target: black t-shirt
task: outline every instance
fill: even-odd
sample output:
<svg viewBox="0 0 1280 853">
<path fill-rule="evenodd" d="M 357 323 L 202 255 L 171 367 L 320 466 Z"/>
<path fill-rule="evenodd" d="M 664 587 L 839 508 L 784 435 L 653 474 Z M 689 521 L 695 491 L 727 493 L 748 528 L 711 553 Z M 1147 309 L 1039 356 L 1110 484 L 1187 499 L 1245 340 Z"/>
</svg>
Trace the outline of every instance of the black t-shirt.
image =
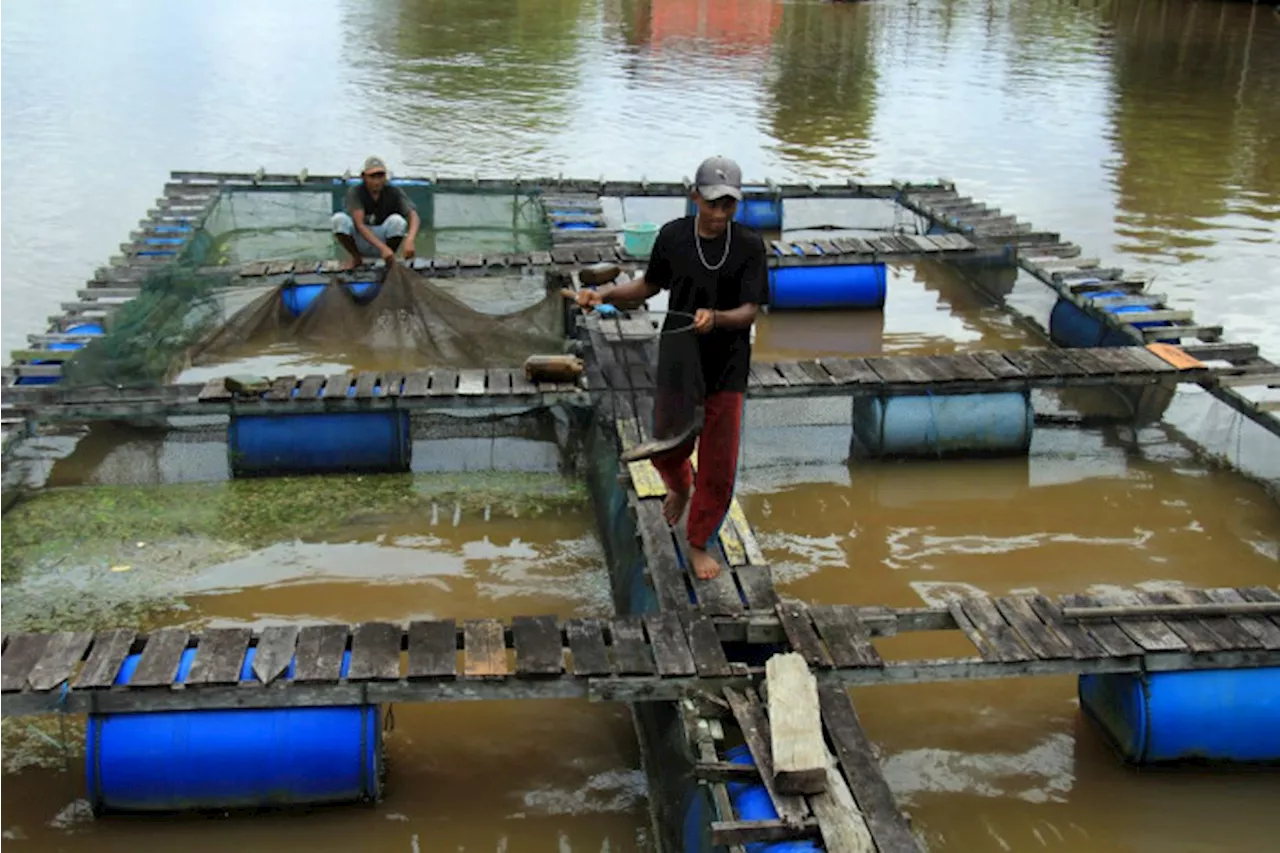
<svg viewBox="0 0 1280 853">
<path fill-rule="evenodd" d="M 698 309 L 729 310 L 747 303 L 763 304 L 767 295 L 767 268 L 764 244 L 758 233 L 737 223 L 731 223 L 725 235 L 710 240 L 696 237 L 694 215 L 668 222 L 660 231 L 655 241 L 644 277 L 651 284 L 670 290 L 669 310 L 692 316 Z M 751 355 L 750 329 L 731 330 L 718 328 L 697 337 L 706 394 L 722 391 L 746 392 Z M 673 315 L 667 318 L 664 328 L 672 331 L 689 326 L 690 318 Z M 706 265 L 717 266 L 725 253 L 728 239 L 728 256 L 717 270 L 709 270 Z"/>
<path fill-rule="evenodd" d="M 346 195 L 346 206 L 349 213 L 354 214 L 354 210 L 364 210 L 365 225 L 374 226 L 383 223 L 390 215 L 398 213 L 408 220 L 414 207 L 407 195 L 400 187 L 387 184 L 376 201 L 362 182 L 349 188 Z"/>
</svg>

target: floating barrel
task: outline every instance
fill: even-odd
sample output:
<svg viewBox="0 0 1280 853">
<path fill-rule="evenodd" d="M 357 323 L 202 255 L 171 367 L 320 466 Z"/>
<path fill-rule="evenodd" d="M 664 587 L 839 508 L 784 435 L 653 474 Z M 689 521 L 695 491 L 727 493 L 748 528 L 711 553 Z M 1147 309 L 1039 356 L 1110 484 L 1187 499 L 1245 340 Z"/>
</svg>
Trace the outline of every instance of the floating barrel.
<svg viewBox="0 0 1280 853">
<path fill-rule="evenodd" d="M 1122 331 L 1089 314 L 1068 300 L 1059 298 L 1051 312 L 1049 322 L 1049 334 L 1054 343 L 1067 347 L 1136 346 L 1135 340 Z M 1143 313 L 1159 308 L 1155 303 L 1141 305 L 1101 306 L 1101 310 L 1109 314 L 1117 315 L 1120 322 L 1124 322 L 1122 314 Z M 1118 291 L 1107 291 L 1082 295 L 1089 300 L 1105 297 L 1119 297 L 1131 295 Z M 1151 328 L 1166 325 L 1158 322 L 1140 322 L 1132 324 L 1135 328 Z M 1162 342 L 1177 344 L 1178 339 L 1174 338 Z"/>
<path fill-rule="evenodd" d="M 731 782 L 726 785 L 737 819 L 744 821 L 778 820 L 779 816 L 774 808 L 767 791 L 761 783 L 737 783 Z M 683 848 L 686 853 L 710 853 L 713 849 L 705 832 L 711 820 L 705 813 L 704 805 L 706 800 L 701 788 L 696 788 L 685 815 Z M 747 853 L 800 853 L 804 851 L 817 851 L 821 849 L 815 841 L 807 839 L 777 842 L 761 842 L 744 845 Z M 744 765 L 753 764 L 748 748 L 744 744 L 727 750 L 726 755 L 730 763 Z"/>
<path fill-rule="evenodd" d="M 232 416 L 228 429 L 228 448 L 231 472 L 235 476 L 246 476 L 297 473 L 377 472 L 401 472 L 410 469 L 411 443 L 409 415 L 405 410 Z"/>
<path fill-rule="evenodd" d="M 89 715 L 86 738 L 86 771 L 88 795 L 95 811 L 170 811 L 262 807 L 376 800 L 380 790 L 380 713 L 377 705 L 180 711 Z M 188 648 L 182 657 L 175 681 L 186 679 L 198 650 Z M 137 666 L 140 655 L 129 656 L 114 683 L 127 684 Z M 248 650 L 240 675 L 241 680 L 252 680 L 253 649 Z M 345 652 L 341 673 L 347 675 L 351 652 Z M 292 678 L 295 665 L 291 662 L 284 678 Z"/>
<path fill-rule="evenodd" d="M 297 317 L 306 312 L 329 284 L 323 283 L 309 283 L 305 284 L 291 284 L 282 288 L 281 297 L 283 304 L 292 316 Z M 371 300 L 378 290 L 378 282 L 347 282 L 343 285 L 359 304 Z"/>
<path fill-rule="evenodd" d="M 104 335 L 104 327 L 97 323 L 83 323 L 70 326 L 62 333 L 77 335 Z M 61 380 L 61 376 L 19 377 L 15 384 L 20 385 L 42 385 L 55 384 Z M 49 344 L 48 349 L 52 351 L 72 351 L 83 348 L 84 344 L 80 342 L 57 342 Z M 32 365 L 46 365 L 59 364 L 59 361 L 43 360 L 32 360 Z"/>
<path fill-rule="evenodd" d="M 1247 763 L 1280 763 L 1280 668 L 1182 671 L 1146 674 L 1130 673 L 1079 676 L 1078 687 L 1080 705 L 1127 761 L 1138 764 L 1184 761 Z"/>
<path fill-rule="evenodd" d="M 882 263 L 870 264 L 778 267 L 769 271 L 770 309 L 862 309 L 883 308 L 886 297 L 886 266 Z"/>
<path fill-rule="evenodd" d="M 1028 391 L 947 395 L 898 396 L 883 398 L 860 396 L 853 397 L 853 455 L 864 457 L 932 457 L 966 455 L 1010 455 L 1028 452 L 1034 425 L 1034 412 Z"/>
<path fill-rule="evenodd" d="M 734 221 L 756 230 L 765 231 L 780 231 L 782 227 L 782 200 L 775 198 L 746 198 L 738 202 Z M 697 207 L 691 199 L 687 206 L 687 215 L 695 215 Z"/>
</svg>

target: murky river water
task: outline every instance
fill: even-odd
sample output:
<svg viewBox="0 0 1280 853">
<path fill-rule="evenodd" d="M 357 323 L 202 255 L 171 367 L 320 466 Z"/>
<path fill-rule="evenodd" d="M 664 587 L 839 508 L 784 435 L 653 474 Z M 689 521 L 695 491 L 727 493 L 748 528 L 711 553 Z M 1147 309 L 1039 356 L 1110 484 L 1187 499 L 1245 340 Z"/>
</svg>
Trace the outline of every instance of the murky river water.
<svg viewBox="0 0 1280 853">
<path fill-rule="evenodd" d="M 1280 292 L 1280 20 L 1268 7 L 1229 2 L 890 1 L 850 5 L 764 0 L 541 0 L 372 3 L 341 0 L 290 4 L 9 4 L 3 11 L 0 184 L 11 214 L 3 231 L 3 350 L 19 347 L 126 237 L 173 168 L 341 172 L 377 151 L 399 172 L 680 177 L 713 150 L 735 155 L 751 177 L 952 178 L 963 190 L 1081 243 L 1088 253 L 1154 272 L 1175 304 L 1280 358 L 1274 305 Z M 819 600 L 911 604 L 959 584 L 997 593 L 1034 587 L 1050 594 L 1096 585 L 1277 583 L 1280 520 L 1263 490 L 1194 456 L 1198 429 L 1038 431 L 1030 460 L 846 468 L 828 445 L 799 472 L 770 463 L 768 429 L 751 426 L 741 491 L 786 593 Z M 316 849 L 644 849 L 647 830 L 630 720 L 619 709 L 575 703 L 508 705 L 397 708 L 388 802 L 376 809 L 246 821 L 73 821 L 67 811 L 79 784 L 51 768 L 5 776 L 4 832 L 36 849 L 223 849 L 297 842 Z M 1135 774 L 1120 767 L 1077 717 L 1072 679 L 866 689 L 855 696 L 893 784 L 936 850 L 1268 849 L 1279 831 L 1275 774 Z M 462 519 L 455 528 L 392 517 L 355 522 L 333 536 L 272 544 L 217 563 L 184 591 L 194 619 L 373 618 L 599 612 L 607 600 L 586 508 L 550 524 L 520 518 Z M 847 320 L 775 315 L 760 324 L 758 354 L 938 351 L 1014 347 L 1030 339 L 1020 327 L 947 273 L 897 269 L 885 314 Z M 962 650 L 920 638 L 883 643 L 887 655 L 934 655 Z M 805 440 L 830 438 L 820 425 Z"/>
</svg>

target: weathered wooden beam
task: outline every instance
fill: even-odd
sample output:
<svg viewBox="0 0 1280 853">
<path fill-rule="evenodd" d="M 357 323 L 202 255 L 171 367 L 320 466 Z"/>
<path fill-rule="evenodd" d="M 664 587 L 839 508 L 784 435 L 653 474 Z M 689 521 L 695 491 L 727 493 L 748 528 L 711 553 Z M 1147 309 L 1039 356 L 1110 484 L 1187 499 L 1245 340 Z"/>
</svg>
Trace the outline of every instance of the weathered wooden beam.
<svg viewBox="0 0 1280 853">
<path fill-rule="evenodd" d="M 779 792 L 786 794 L 816 794 L 826 790 L 826 748 L 823 738 L 816 682 L 801 654 L 793 652 L 773 656 L 765 663 L 775 784 Z"/>
<path fill-rule="evenodd" d="M 713 846 L 794 840 L 819 837 L 819 829 L 817 821 L 811 818 L 796 824 L 791 824 L 778 820 L 737 821 L 730 822 L 716 821 L 711 822 L 711 839 Z"/>
<path fill-rule="evenodd" d="M 1198 604 L 1138 604 L 1119 606 L 1081 607 L 1061 607 L 1063 619 L 1074 620 L 1155 617 L 1185 617 L 1247 615 L 1280 615 L 1280 602 L 1240 602 L 1236 603 L 1221 602 Z"/>
</svg>

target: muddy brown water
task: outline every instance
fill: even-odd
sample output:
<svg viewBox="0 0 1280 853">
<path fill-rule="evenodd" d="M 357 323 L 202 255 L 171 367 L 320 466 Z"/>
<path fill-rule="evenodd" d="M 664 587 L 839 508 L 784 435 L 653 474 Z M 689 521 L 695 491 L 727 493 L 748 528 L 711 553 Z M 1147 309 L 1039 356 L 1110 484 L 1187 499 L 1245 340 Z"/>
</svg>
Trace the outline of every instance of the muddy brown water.
<svg viewBox="0 0 1280 853">
<path fill-rule="evenodd" d="M 17 348 L 123 240 L 172 168 L 343 171 L 374 148 L 402 172 L 681 176 L 712 148 L 736 156 L 750 175 L 823 179 L 949 176 L 963 189 L 1131 267 L 1152 271 L 1171 301 L 1280 357 L 1274 306 L 1280 293 L 1280 24 L 1267 6 L 1225 2 L 880 2 L 861 4 L 547 0 L 375 3 L 335 0 L 297 11 L 231 3 L 215 20 L 172 3 L 124 10 L 83 2 L 3 9 L 3 198 L 74 198 L 75 239 L 65 237 L 65 207 L 40 205 L 5 223 L 3 349 Z M 800 467 L 773 465 L 767 428 L 750 424 L 740 492 L 785 594 L 818 600 L 914 605 L 958 586 L 991 592 L 1280 582 L 1280 521 L 1265 490 L 1188 449 L 1213 437 L 1232 461 L 1266 471 L 1280 454 L 1240 437 L 1244 426 L 1180 393 L 1166 425 L 1038 432 L 1029 459 L 845 467 L 839 456 L 848 431 L 824 424 L 779 441 L 826 443 Z M 3 834 L 16 849 L 229 849 L 297 844 L 331 850 L 647 850 L 644 786 L 630 720 L 621 708 L 575 701 L 396 707 L 386 802 L 378 806 L 246 819 L 79 820 L 80 771 L 33 767 L 4 775 Z M 859 689 L 854 696 L 892 784 L 933 850 L 1265 850 L 1280 832 L 1275 773 L 1135 772 L 1120 765 L 1077 713 L 1073 678 Z M 609 598 L 588 507 L 550 523 L 527 518 L 370 520 L 322 540 L 282 541 L 206 568 L 184 591 L 194 621 L 259 624 L 273 620 L 603 613 Z M 884 313 L 767 316 L 757 332 L 757 357 L 959 351 L 1023 346 L 1030 333 L 948 272 L 896 267 Z M 105 454 L 114 468 L 62 466 L 63 483 L 109 481 L 151 464 L 145 479 L 200 479 L 210 468 L 185 469 L 171 445 Z M 880 643 L 886 656 L 962 653 L 954 639 L 906 636 Z M 1009 301 L 1044 317 L 1044 291 L 1019 280 Z M 263 49 L 265 34 L 282 32 L 303 49 Z M 54 42 L 66 73 L 47 73 Z"/>
</svg>

